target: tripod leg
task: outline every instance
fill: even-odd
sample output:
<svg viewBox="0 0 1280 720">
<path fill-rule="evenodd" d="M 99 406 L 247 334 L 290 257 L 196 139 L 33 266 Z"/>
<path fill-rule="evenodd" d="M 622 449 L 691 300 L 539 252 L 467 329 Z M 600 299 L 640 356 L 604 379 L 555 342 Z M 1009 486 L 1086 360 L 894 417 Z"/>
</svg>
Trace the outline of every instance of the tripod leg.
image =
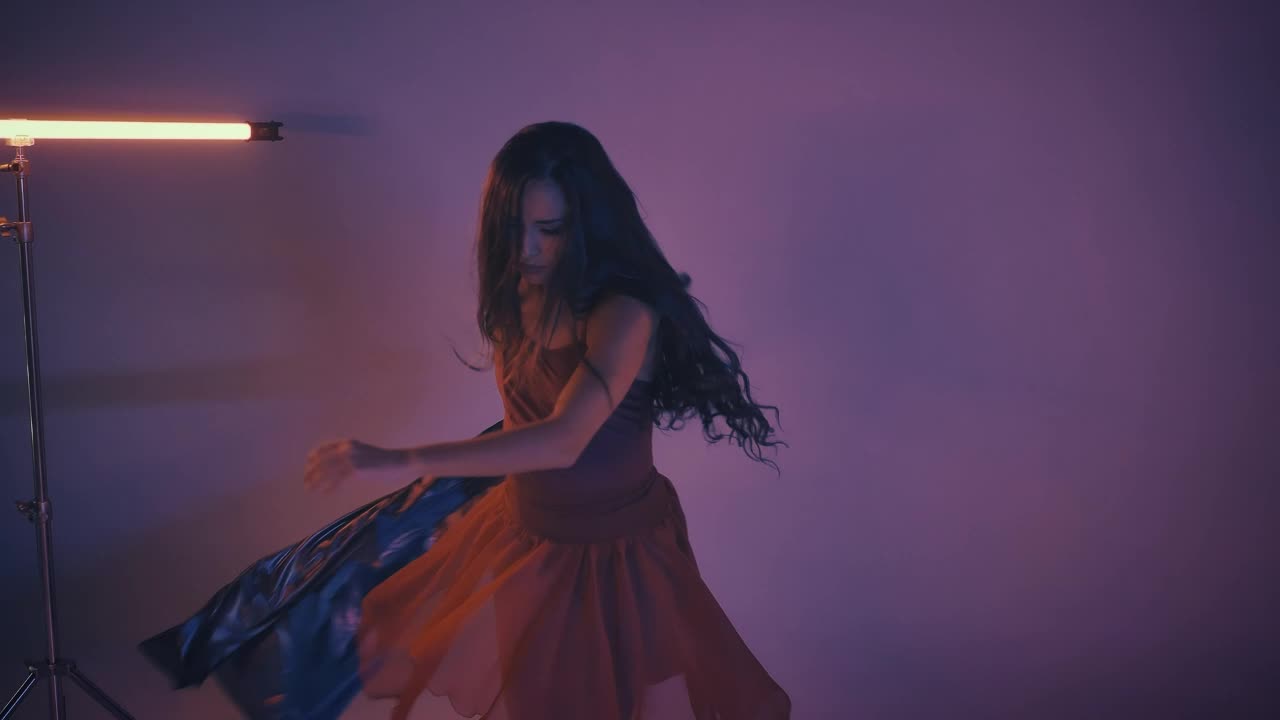
<svg viewBox="0 0 1280 720">
<path fill-rule="evenodd" d="M 56 673 L 51 673 L 48 679 L 50 710 L 50 716 L 51 720 L 66 720 L 65 695 L 63 691 L 62 680 Z"/>
<path fill-rule="evenodd" d="M 32 670 L 17 691 L 0 712 L 0 720 L 7 720 L 12 714 L 21 704 L 27 694 L 34 686 L 38 679 L 38 673 L 34 670 Z"/>
<path fill-rule="evenodd" d="M 68 672 L 70 678 L 74 681 L 103 708 L 120 720 L 135 720 L 129 713 L 86 677 L 74 664 Z"/>
</svg>

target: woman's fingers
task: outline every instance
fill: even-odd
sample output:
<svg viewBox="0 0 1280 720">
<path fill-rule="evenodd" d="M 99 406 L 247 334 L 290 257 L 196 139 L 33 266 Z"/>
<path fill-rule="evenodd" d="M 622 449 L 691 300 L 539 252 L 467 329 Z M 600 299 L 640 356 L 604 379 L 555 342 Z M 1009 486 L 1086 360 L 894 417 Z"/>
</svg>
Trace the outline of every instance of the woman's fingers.
<svg viewBox="0 0 1280 720">
<path fill-rule="evenodd" d="M 309 458 L 304 471 L 304 485 L 308 488 L 314 490 L 331 490 L 343 479 L 351 474 L 353 470 L 350 459 L 346 454 L 329 450 L 322 450 L 312 454 Z"/>
</svg>

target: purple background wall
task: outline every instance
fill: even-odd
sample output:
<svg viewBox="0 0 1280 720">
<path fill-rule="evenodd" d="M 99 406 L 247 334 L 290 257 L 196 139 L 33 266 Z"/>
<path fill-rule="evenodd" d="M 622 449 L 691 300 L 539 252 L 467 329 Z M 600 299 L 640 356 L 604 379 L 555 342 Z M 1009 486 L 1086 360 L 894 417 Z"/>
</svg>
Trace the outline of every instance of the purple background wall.
<svg viewBox="0 0 1280 720">
<path fill-rule="evenodd" d="M 1231 3 L 950 3 L 516 3 L 264 3 L 28 3 L 8 10 L 0 116 L 285 120 L 285 143 L 220 146 L 42 142 L 33 147 L 32 196 L 64 650 L 141 718 L 225 719 L 231 711 L 214 687 L 172 694 L 132 649 L 137 640 L 181 618 L 244 565 L 407 477 L 317 498 L 301 490 L 303 456 L 317 442 L 346 434 L 393 445 L 463 438 L 501 415 L 491 377 L 459 366 L 447 346 L 478 350 L 471 250 L 480 185 L 491 154 L 522 124 L 559 117 L 595 131 L 639 195 L 655 234 L 677 268 L 689 271 L 717 329 L 738 344 L 761 400 L 782 406 L 781 480 L 728 445 L 705 447 L 696 428 L 655 439 L 659 465 L 680 487 L 706 579 L 756 654 L 794 697 L 796 719 L 1259 717 L 1279 709 L 1268 669 L 1277 640 L 1274 534 L 1277 468 L 1276 181 L 1275 13 Z M 0 695 L 21 681 L 21 657 L 42 654 L 32 530 L 16 513 L 0 516 Z M 31 494 L 16 249 L 9 245 L 0 279 L 3 498 Z M 73 687 L 72 718 L 98 716 Z M 45 718 L 43 691 L 17 717 Z M 379 718 L 378 706 L 359 702 L 350 717 Z M 419 717 L 448 717 L 444 703 L 425 704 Z M 0 211 L 13 216 L 12 190 L 0 187 Z"/>
</svg>

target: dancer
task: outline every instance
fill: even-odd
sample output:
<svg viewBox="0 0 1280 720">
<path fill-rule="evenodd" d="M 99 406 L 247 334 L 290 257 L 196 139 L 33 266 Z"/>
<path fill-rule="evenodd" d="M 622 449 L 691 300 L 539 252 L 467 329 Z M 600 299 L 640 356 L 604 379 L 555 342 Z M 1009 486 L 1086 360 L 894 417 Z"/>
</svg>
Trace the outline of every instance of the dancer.
<svg viewBox="0 0 1280 720">
<path fill-rule="evenodd" d="M 675 487 L 652 463 L 652 428 L 666 418 L 669 430 L 698 415 L 708 442 L 729 438 L 762 463 L 761 447 L 781 444 L 756 401 L 736 353 L 709 328 L 684 274 L 675 273 L 642 221 L 633 194 L 594 135 L 571 123 L 549 122 L 524 127 L 504 145 L 492 162 L 482 197 L 478 244 L 479 328 L 494 351 L 494 374 L 505 411 L 502 421 L 469 440 L 395 449 L 347 439 L 318 446 L 308 458 L 303 479 L 311 489 L 356 481 L 369 469 L 400 468 L 418 481 L 352 512 L 299 543 L 261 560 L 220 591 L 191 619 L 142 643 L 142 650 L 181 688 L 214 674 L 244 713 L 255 718 L 337 718 L 357 692 L 394 700 L 390 717 L 403 720 L 423 692 L 447 697 L 459 715 L 497 720 L 771 720 L 790 717 L 790 700 L 744 644 L 698 572 Z M 713 429 L 717 416 L 730 428 L 727 435 Z"/>
</svg>

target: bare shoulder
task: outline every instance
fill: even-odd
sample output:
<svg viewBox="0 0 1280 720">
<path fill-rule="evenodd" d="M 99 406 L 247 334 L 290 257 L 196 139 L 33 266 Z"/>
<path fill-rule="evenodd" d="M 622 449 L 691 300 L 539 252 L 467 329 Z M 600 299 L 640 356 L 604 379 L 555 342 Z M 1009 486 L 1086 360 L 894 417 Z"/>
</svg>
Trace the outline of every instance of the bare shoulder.
<svg viewBox="0 0 1280 720">
<path fill-rule="evenodd" d="M 642 372 L 648 363 L 652 338 L 656 333 L 659 317 L 655 310 L 640 300 L 626 296 L 613 296 L 603 300 L 587 314 L 586 358 L 600 374 L 599 379 L 582 364 L 573 373 L 559 395 L 551 415 L 564 427 L 568 445 L 575 453 L 581 450 L 600 427 L 637 379 L 645 379 Z"/>
<path fill-rule="evenodd" d="M 588 314 L 585 321 L 588 346 L 593 336 L 603 339 L 629 329 L 633 331 L 646 330 L 651 333 L 657 326 L 659 317 L 655 309 L 638 299 L 627 295 L 613 294 L 599 302 Z"/>
<path fill-rule="evenodd" d="M 584 335 L 587 346 L 587 356 L 593 363 L 602 362 L 625 367 L 629 365 L 627 361 L 618 357 L 617 353 L 632 354 L 639 353 L 641 358 L 638 370 L 632 378 L 646 380 L 652 377 L 655 360 L 657 333 L 661 317 L 652 306 L 634 297 L 618 294 L 602 300 L 588 315 Z M 609 353 L 593 353 L 592 348 L 601 346 L 613 346 Z"/>
</svg>

